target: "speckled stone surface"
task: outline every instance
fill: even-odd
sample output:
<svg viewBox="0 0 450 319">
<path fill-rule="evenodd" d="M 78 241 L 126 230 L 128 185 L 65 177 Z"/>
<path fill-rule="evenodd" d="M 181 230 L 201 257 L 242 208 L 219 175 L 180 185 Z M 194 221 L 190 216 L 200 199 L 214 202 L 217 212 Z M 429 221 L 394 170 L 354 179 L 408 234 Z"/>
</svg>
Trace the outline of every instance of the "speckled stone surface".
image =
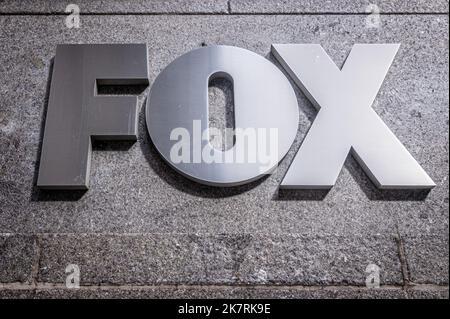
<svg viewBox="0 0 450 319">
<path fill-rule="evenodd" d="M 36 253 L 37 245 L 34 236 L 12 235 L 0 235 L 0 277 L 1 283 L 10 283 L 15 282 L 32 283 L 36 268 L 35 267 L 37 254 Z"/>
<path fill-rule="evenodd" d="M 32 289 L 0 290 L 0 297 L 7 298 L 34 298 L 38 299 L 67 298 L 155 298 L 159 299 L 164 298 L 200 298 L 204 299 L 221 298 L 227 299 L 228 298 L 280 298 L 284 299 L 289 298 L 314 299 L 318 298 L 323 299 L 347 298 L 368 299 L 385 299 L 383 298 L 405 299 L 409 297 L 409 294 L 403 290 L 398 288 L 385 288 L 375 289 L 344 287 L 321 288 L 299 287 L 241 286 L 203 286 L 181 285 L 176 287 L 166 286 L 148 286 L 144 287 L 140 286 L 130 287 L 83 287 L 79 289 L 67 289 L 63 287 L 56 287 L 48 286 Z M 439 297 L 443 297 L 444 292 L 439 291 Z M 425 297 L 427 292 L 422 292 L 420 296 Z"/>
<path fill-rule="evenodd" d="M 70 263 L 78 264 L 82 273 L 81 282 L 85 284 L 212 284 L 273 284 L 328 285 L 332 284 L 364 286 L 366 277 L 365 268 L 370 263 L 377 264 L 382 269 L 381 284 L 401 284 L 400 264 L 397 256 L 396 243 L 393 238 L 377 237 L 302 236 L 293 234 L 273 235 L 198 235 L 194 234 L 166 235 L 159 234 L 143 235 L 100 235 L 58 235 L 46 236 L 41 239 L 41 252 L 38 281 L 55 283 L 64 282 L 66 266 Z"/>
<path fill-rule="evenodd" d="M 381 12 L 388 13 L 392 12 L 429 13 L 448 13 L 449 3 L 445 0 L 434 0 L 430 1 L 416 0 L 325 0 L 208 0 L 115 0 L 109 1 L 99 0 L 78 0 L 72 2 L 79 6 L 82 13 L 170 13 L 272 13 L 365 13 L 368 6 L 374 4 L 378 6 Z M 0 12 L 9 13 L 64 13 L 67 3 L 56 0 L 42 0 L 38 1 L 26 0 L 0 0 Z"/>
<path fill-rule="evenodd" d="M 404 289 L 396 287 L 384 287 L 376 289 L 370 289 L 361 287 L 339 286 L 318 287 L 296 286 L 270 286 L 266 285 L 246 286 L 229 286 L 223 285 L 205 286 L 187 285 L 167 286 L 163 285 L 149 286 L 83 286 L 78 289 L 68 289 L 60 285 L 51 285 L 47 284 L 32 288 L 0 289 L 0 298 L 34 298 L 38 299 L 67 298 L 149 298 L 157 299 L 166 298 L 200 298 L 204 299 L 219 298 L 230 299 L 251 298 L 269 298 L 332 299 L 340 298 L 345 299 L 411 299 L 432 298 L 449 299 L 448 287 L 429 288 L 425 287 Z"/>
<path fill-rule="evenodd" d="M 449 280 L 448 275 L 449 268 L 448 263 L 449 250 L 448 237 L 448 232 L 447 237 L 436 235 L 405 236 L 405 245 L 406 257 L 409 264 L 410 278 L 412 282 L 424 284 L 436 283 L 442 285 L 448 285 Z"/>
<path fill-rule="evenodd" d="M 376 5 L 381 13 L 391 13 L 396 12 L 400 13 L 409 12 L 420 13 L 429 12 L 448 12 L 449 6 L 448 1 L 444 0 L 423 1 L 419 0 L 397 0 L 393 1 L 387 0 L 326 0 L 324 1 L 318 0 L 257 0 L 253 1 L 243 0 L 232 0 L 230 3 L 231 12 L 236 13 L 304 13 L 312 12 L 333 13 L 365 13 Z"/>
<path fill-rule="evenodd" d="M 65 2 L 58 0 L 41 0 L 37 1 L 29 0 L 0 0 L 0 13 L 64 13 L 67 5 L 71 3 L 78 5 L 81 13 L 118 13 L 122 14 L 143 13 L 228 13 L 228 5 L 227 0 L 132 0 L 80 0 L 69 2 Z"/>
<path fill-rule="evenodd" d="M 266 292 L 256 289 L 254 296 L 329 297 L 448 297 L 448 157 L 449 153 L 448 20 L 447 15 L 383 15 L 381 29 L 366 28 L 365 16 L 356 15 L 120 15 L 81 16 L 81 29 L 66 29 L 63 16 L 0 16 L 0 232 L 3 236 L 0 242 L 0 283 L 64 283 L 66 264 L 79 263 L 82 284 L 151 285 L 161 283 L 228 285 L 247 283 L 268 285 Z M 150 83 L 169 62 L 186 52 L 203 45 L 224 44 L 246 48 L 273 60 L 269 53 L 271 43 L 320 43 L 340 66 L 354 43 L 399 42 L 401 47 L 373 106 L 377 112 L 438 185 L 429 192 L 379 192 L 352 158 L 348 159 L 334 188 L 327 194 L 309 191 L 278 192 L 278 186 L 317 112 L 296 87 L 300 113 L 300 124 L 296 141 L 275 174 L 246 186 L 224 189 L 202 186 L 183 178 L 162 161 L 152 145 L 146 130 L 142 106 L 148 90 L 140 95 L 141 112 L 138 141 L 134 144 L 100 143 L 95 145 L 92 159 L 90 188 L 86 193 L 38 191 L 35 186 L 53 56 L 57 43 L 128 43 L 132 42 L 148 43 Z M 62 289 L 28 289 L 0 286 L 0 295 L 41 296 L 61 296 L 72 293 Z M 380 276 L 382 285 L 393 285 L 394 289 L 383 288 L 377 292 L 360 289 L 366 278 L 365 268 L 371 262 L 381 267 Z M 316 287 L 279 293 L 270 285 L 292 285 Z M 250 289 L 228 287 L 217 294 L 253 295 Z M 143 297 L 165 296 L 165 289 L 141 290 Z M 402 285 L 411 284 L 426 285 L 419 291 L 403 292 Z M 80 290 L 79 297 L 101 296 L 102 291 Z M 187 294 L 205 296 L 210 290 L 188 290 Z M 332 287 L 349 285 L 348 291 L 332 288 L 324 292 L 317 287 Z M 120 296 L 129 293 L 119 289 L 112 294 Z"/>
</svg>

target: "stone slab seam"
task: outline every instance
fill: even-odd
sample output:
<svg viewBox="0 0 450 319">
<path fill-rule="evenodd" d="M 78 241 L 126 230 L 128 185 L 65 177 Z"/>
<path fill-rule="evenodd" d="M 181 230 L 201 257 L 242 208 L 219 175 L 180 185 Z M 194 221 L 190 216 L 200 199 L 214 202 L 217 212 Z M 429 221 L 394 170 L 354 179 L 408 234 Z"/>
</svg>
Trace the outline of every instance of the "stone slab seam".
<svg viewBox="0 0 450 319">
<path fill-rule="evenodd" d="M 401 271 L 403 279 L 403 284 L 404 288 L 408 288 L 411 284 L 410 279 L 410 273 L 406 256 L 406 252 L 404 246 L 404 242 L 401 236 L 397 225 L 397 236 L 395 237 L 398 247 L 398 254 L 400 262 L 401 267 Z"/>
<path fill-rule="evenodd" d="M 38 279 L 40 266 L 41 256 L 41 237 L 39 234 L 34 236 L 34 254 L 33 263 L 32 267 L 31 274 L 32 285 L 36 287 L 38 283 Z"/>
</svg>

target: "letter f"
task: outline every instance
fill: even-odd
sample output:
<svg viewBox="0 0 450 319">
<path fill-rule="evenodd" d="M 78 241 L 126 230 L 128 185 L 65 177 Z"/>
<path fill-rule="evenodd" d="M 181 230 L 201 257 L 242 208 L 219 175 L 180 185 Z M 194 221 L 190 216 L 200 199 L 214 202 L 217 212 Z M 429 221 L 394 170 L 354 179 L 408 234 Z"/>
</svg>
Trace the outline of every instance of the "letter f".
<svg viewBox="0 0 450 319">
<path fill-rule="evenodd" d="M 46 119 L 37 186 L 41 188 L 66 189 L 87 189 L 89 185 L 89 173 L 91 150 L 91 139 L 116 140 L 137 140 L 137 96 L 97 96 L 97 84 L 148 84 L 147 51 L 145 44 L 109 45 L 101 45 L 61 45 L 57 47 Z"/>
</svg>

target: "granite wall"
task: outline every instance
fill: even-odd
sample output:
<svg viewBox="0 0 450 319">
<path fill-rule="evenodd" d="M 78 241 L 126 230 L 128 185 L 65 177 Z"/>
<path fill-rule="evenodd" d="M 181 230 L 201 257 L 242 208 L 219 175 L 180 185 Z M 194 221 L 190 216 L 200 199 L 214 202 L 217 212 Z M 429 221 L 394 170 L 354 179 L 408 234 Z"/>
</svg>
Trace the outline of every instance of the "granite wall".
<svg viewBox="0 0 450 319">
<path fill-rule="evenodd" d="M 448 0 L 423 1 L 351 0 L 326 1 L 311 0 L 257 1 L 233 0 L 101 1 L 73 0 L 81 9 L 80 28 L 66 28 L 65 1 L 5 1 L 0 1 L 0 297 L 222 297 L 369 298 L 448 297 L 449 121 L 449 39 Z M 279 191 L 278 186 L 316 114 L 311 104 L 294 84 L 300 111 L 300 125 L 295 143 L 274 174 L 246 186 L 222 189 L 199 185 L 174 172 L 158 155 L 148 136 L 143 109 L 149 88 L 137 91 L 127 87 L 117 94 L 138 94 L 141 108 L 138 142 L 134 143 L 95 143 L 92 157 L 90 189 L 86 192 L 37 190 L 36 181 L 55 47 L 61 43 L 137 43 L 148 44 L 150 83 L 175 58 L 197 47 L 215 44 L 233 45 L 251 50 L 275 62 L 269 51 L 271 43 L 320 43 L 338 65 L 342 64 L 354 43 L 401 43 L 400 49 L 373 106 L 375 110 L 438 185 L 430 191 L 378 191 L 352 157 L 348 158 L 335 186 L 327 193 L 304 191 Z M 211 105 L 217 112 L 217 122 L 223 120 L 223 106 L 227 104 L 227 89 L 218 85 L 210 89 Z M 80 267 L 80 289 L 66 289 L 66 269 L 70 263 Z M 380 266 L 381 288 L 365 288 L 368 264 Z M 370 3 L 378 4 L 380 15 L 368 17 L 365 10 Z"/>
</svg>

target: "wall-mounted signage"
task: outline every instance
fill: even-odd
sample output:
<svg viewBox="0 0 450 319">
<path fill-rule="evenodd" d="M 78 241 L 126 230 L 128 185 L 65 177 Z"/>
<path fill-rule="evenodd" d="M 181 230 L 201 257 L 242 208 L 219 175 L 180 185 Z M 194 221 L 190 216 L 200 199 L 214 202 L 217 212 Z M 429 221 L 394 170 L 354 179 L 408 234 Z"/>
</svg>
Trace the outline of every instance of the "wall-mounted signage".
<svg viewBox="0 0 450 319">
<path fill-rule="evenodd" d="M 273 171 L 292 145 L 298 129 L 299 113 L 296 96 L 287 78 L 272 62 L 250 51 L 232 46 L 208 46 L 191 51 L 176 59 L 161 72 L 153 84 L 146 105 L 147 127 L 152 141 L 163 158 L 178 172 L 200 183 L 216 186 L 233 186 L 247 183 Z M 356 44 L 340 70 L 318 44 L 278 44 L 272 46 L 272 53 L 288 74 L 319 111 L 311 127 L 280 185 L 283 188 L 332 188 L 348 154 L 352 153 L 378 188 L 397 189 L 432 188 L 435 184 L 371 107 L 399 47 L 397 44 Z M 103 84 L 148 84 L 147 48 L 145 44 L 103 45 L 59 45 L 56 52 L 37 187 L 59 189 L 88 189 L 92 139 L 117 140 L 135 140 L 137 136 L 137 96 L 105 96 L 97 94 L 97 86 Z M 219 132 L 208 126 L 208 82 L 217 77 L 224 77 L 232 82 L 234 97 L 234 113 L 233 146 L 227 150 L 215 149 L 210 142 L 212 137 L 221 137 Z"/>
</svg>

